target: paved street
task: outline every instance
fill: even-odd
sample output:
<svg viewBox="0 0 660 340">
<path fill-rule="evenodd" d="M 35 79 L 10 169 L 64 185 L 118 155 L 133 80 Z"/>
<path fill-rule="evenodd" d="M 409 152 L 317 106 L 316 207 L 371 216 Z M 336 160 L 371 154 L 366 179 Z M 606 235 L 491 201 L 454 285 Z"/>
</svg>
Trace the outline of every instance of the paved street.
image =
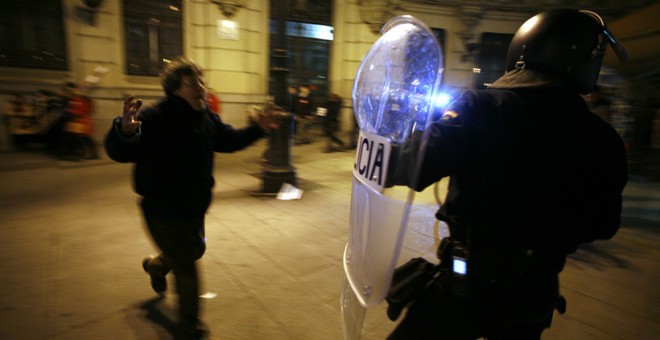
<svg viewBox="0 0 660 340">
<path fill-rule="evenodd" d="M 107 159 L 67 163 L 35 153 L 0 153 L 0 222 L 0 339 L 174 339 L 175 299 L 171 292 L 163 299 L 156 299 L 140 264 L 143 257 L 156 251 L 145 231 L 130 182 L 131 165 L 114 163 Z M 293 162 L 303 194 L 302 200 L 284 201 L 259 193 L 261 184 L 259 158 L 266 145 L 263 141 L 246 151 L 216 157 L 216 192 L 207 219 L 208 250 L 201 262 L 203 282 L 203 319 L 211 326 L 211 339 L 336 340 L 343 339 L 339 305 L 343 279 L 342 254 L 346 242 L 350 204 L 353 152 L 321 153 L 324 144 L 319 142 L 295 148 Z M 591 244 L 572 255 L 561 277 L 562 291 L 568 301 L 568 313 L 556 316 L 552 327 L 542 339 L 618 339 L 655 340 L 660 332 L 660 182 L 634 177 L 625 190 L 623 227 L 613 240 Z M 432 259 L 438 241 L 446 232 L 445 226 L 434 223 L 433 214 L 437 207 L 434 191 L 444 194 L 445 182 L 417 195 L 400 263 L 418 255 Z M 383 305 L 368 309 L 362 339 L 383 339 L 395 325 L 386 318 Z"/>
</svg>

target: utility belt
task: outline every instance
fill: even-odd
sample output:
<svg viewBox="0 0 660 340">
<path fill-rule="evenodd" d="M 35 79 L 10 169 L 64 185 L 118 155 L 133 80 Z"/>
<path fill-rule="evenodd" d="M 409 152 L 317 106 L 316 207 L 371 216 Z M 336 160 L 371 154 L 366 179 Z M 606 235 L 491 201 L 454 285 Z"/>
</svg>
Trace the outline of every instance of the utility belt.
<svg viewBox="0 0 660 340">
<path fill-rule="evenodd" d="M 393 321 L 397 319 L 403 309 L 415 301 L 422 292 L 437 285 L 443 290 L 459 300 L 472 301 L 480 301 L 480 297 L 496 294 L 512 294 L 519 289 L 524 290 L 536 288 L 554 280 L 563 267 L 566 255 L 560 251 L 552 249 L 503 249 L 499 248 L 472 250 L 462 243 L 450 238 L 444 238 L 437 251 L 440 263 L 436 265 L 422 258 L 412 259 L 395 270 L 391 286 L 386 299 L 388 303 L 387 315 Z M 562 297 L 557 295 L 556 309 L 563 314 L 566 308 L 566 300 Z"/>
<path fill-rule="evenodd" d="M 467 297 L 475 284 L 486 283 L 492 285 L 513 283 L 556 275 L 562 270 L 565 260 L 565 254 L 555 249 L 539 248 L 535 249 L 505 248 L 484 248 L 476 250 L 470 248 L 461 242 L 448 237 L 443 239 L 438 249 L 439 266 L 443 277 L 443 286 L 458 297 Z"/>
</svg>

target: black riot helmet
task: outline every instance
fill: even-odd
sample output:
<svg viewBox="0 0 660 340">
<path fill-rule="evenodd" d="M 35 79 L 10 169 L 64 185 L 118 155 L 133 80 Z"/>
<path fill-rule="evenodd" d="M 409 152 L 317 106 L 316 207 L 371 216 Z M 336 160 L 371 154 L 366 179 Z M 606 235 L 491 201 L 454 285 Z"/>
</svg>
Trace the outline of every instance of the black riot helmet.
<svg viewBox="0 0 660 340">
<path fill-rule="evenodd" d="M 535 69 L 555 74 L 574 86 L 582 94 L 590 92 L 596 85 L 607 43 L 611 45 L 620 60 L 627 61 L 628 55 L 625 49 L 608 30 L 604 22 L 598 14 L 590 11 L 582 11 L 566 9 L 557 9 L 538 14 L 527 20 L 516 32 L 509 47 L 507 59 L 507 72 L 517 68 Z"/>
</svg>

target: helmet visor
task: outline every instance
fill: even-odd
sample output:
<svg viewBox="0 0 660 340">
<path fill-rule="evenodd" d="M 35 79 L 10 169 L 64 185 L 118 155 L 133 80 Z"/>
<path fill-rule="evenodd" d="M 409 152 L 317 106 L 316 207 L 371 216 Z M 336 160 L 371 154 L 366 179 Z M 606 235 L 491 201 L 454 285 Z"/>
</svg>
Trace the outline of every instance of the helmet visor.
<svg viewBox="0 0 660 340">
<path fill-rule="evenodd" d="M 612 48 L 620 61 L 625 62 L 629 61 L 629 54 L 626 48 L 616 39 L 612 33 L 607 27 L 603 19 L 596 13 L 591 11 L 585 10 L 580 10 L 580 12 L 589 15 L 601 25 L 603 29 L 603 36 Z"/>
</svg>

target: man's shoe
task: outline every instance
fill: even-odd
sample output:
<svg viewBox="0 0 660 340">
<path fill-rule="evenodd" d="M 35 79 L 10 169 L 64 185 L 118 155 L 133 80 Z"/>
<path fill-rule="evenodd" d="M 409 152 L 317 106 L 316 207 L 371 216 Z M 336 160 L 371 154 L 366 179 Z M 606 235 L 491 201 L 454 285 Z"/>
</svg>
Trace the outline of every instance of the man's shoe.
<svg viewBox="0 0 660 340">
<path fill-rule="evenodd" d="M 210 332 L 208 327 L 199 319 L 193 320 L 181 320 L 178 325 L 179 330 L 188 337 L 194 339 L 201 339 L 209 335 Z"/>
<path fill-rule="evenodd" d="M 155 257 L 150 256 L 143 259 L 142 264 L 144 271 L 150 275 L 151 282 L 151 286 L 154 291 L 160 295 L 164 295 L 167 288 L 167 281 L 165 275 L 158 275 L 149 270 L 148 267 L 149 262 Z"/>
</svg>

